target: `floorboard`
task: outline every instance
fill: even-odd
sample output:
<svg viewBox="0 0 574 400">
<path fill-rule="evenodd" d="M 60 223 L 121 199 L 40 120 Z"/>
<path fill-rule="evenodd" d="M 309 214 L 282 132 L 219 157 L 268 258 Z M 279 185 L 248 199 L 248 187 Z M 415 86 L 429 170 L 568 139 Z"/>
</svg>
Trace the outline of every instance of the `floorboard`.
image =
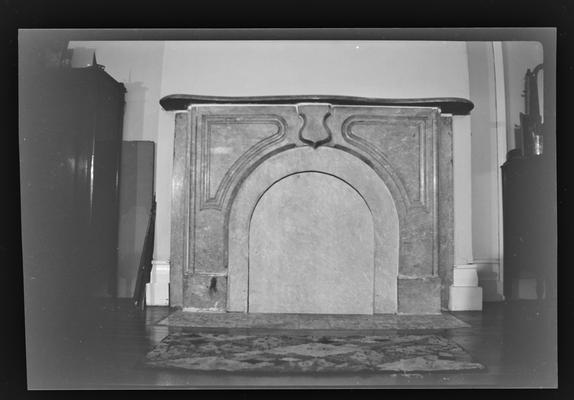
<svg viewBox="0 0 574 400">
<path fill-rule="evenodd" d="M 454 316 L 471 326 L 437 331 L 454 341 L 487 367 L 486 371 L 456 373 L 331 375 L 315 375 L 295 374 L 289 375 L 216 373 L 170 370 L 146 369 L 140 363 L 146 353 L 152 349 L 168 334 L 182 328 L 158 325 L 157 323 L 169 315 L 171 311 L 166 307 L 149 307 L 143 312 L 136 311 L 127 301 L 108 302 L 104 304 L 95 302 L 83 310 L 64 331 L 57 352 L 46 353 L 45 364 L 38 362 L 28 371 L 28 386 L 32 389 L 96 389 L 208 387 L 244 388 L 249 387 L 480 387 L 557 387 L 556 344 L 556 308 L 539 301 L 527 301 L 508 303 L 486 303 L 482 312 L 452 312 Z M 202 331 L 234 332 L 233 329 L 202 328 Z M 345 335 L 357 332 L 331 330 L 325 333 Z M 289 333 L 289 330 L 271 329 L 265 333 Z M 242 333 L 255 331 L 241 328 Z"/>
</svg>

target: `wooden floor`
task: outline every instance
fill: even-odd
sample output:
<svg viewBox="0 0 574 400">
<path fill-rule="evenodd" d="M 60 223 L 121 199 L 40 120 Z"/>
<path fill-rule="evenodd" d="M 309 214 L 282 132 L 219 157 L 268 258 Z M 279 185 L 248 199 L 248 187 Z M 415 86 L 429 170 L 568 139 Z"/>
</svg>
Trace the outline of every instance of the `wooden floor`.
<svg viewBox="0 0 574 400">
<path fill-rule="evenodd" d="M 457 312 L 452 314 L 470 324 L 471 328 L 461 328 L 438 331 L 458 343 L 478 361 L 487 366 L 486 371 L 457 373 L 313 375 L 306 374 L 290 375 L 267 374 L 199 373 L 187 371 L 146 369 L 139 364 L 144 355 L 175 328 L 153 324 L 170 314 L 168 307 L 149 307 L 142 314 L 121 301 L 102 303 L 94 303 L 77 315 L 69 315 L 67 329 L 59 331 L 57 344 L 46 337 L 43 343 L 34 343 L 42 340 L 41 336 L 27 337 L 34 345 L 28 347 L 28 388 L 33 389 L 66 389 L 189 387 L 193 388 L 212 387 L 241 388 L 257 386 L 272 387 L 294 387 L 309 386 L 318 387 L 495 387 L 557 387 L 556 348 L 556 308 L 543 302 L 527 301 L 508 303 L 486 303 L 483 312 Z M 269 333 L 285 332 L 270 329 Z M 334 334 L 344 334 L 344 332 L 330 332 Z"/>
</svg>

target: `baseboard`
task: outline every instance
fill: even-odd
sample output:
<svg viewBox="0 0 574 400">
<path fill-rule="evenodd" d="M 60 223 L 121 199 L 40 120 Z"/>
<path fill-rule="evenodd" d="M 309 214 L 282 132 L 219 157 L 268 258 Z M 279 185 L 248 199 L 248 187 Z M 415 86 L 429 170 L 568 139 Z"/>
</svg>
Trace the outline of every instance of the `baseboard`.
<svg viewBox="0 0 574 400">
<path fill-rule="evenodd" d="M 480 286 L 482 289 L 483 302 L 491 302 L 504 301 L 503 286 L 500 275 L 500 263 L 496 260 L 478 260 L 470 264 L 462 265 L 455 265 L 453 272 L 453 286 L 460 287 L 475 287 Z"/>
<path fill-rule="evenodd" d="M 449 294 L 448 309 L 451 311 L 478 311 L 482 310 L 483 297 L 483 293 L 482 289 L 479 285 L 477 266 L 474 264 L 468 264 L 464 265 L 456 265 L 453 270 L 453 283 L 449 288 Z"/>
<path fill-rule="evenodd" d="M 169 306 L 169 276 L 170 266 L 169 261 L 159 260 L 152 260 L 152 269 L 150 281 L 146 286 L 146 304 L 152 306 Z"/>
</svg>

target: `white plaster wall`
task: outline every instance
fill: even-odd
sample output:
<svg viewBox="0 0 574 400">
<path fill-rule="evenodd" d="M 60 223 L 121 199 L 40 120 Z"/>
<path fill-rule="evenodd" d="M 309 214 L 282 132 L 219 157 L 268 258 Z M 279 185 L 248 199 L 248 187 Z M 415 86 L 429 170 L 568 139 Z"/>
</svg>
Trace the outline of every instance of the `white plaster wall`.
<svg viewBox="0 0 574 400">
<path fill-rule="evenodd" d="M 468 42 L 469 56 L 470 85 L 470 98 L 475 105 L 471 118 L 472 174 L 472 193 L 473 203 L 472 214 L 473 222 L 472 226 L 473 236 L 473 258 L 481 260 L 493 260 L 498 259 L 498 234 L 497 169 L 497 138 L 496 126 L 497 118 L 496 113 L 493 51 L 491 42 Z"/>
<path fill-rule="evenodd" d="M 165 43 L 161 96 L 172 94 L 192 94 L 234 96 L 294 94 L 325 94 L 396 98 L 439 97 L 469 97 L 468 69 L 466 44 L 462 42 L 351 41 L 221 41 L 217 42 L 199 41 L 181 41 Z M 455 149 L 455 263 L 465 263 L 472 258 L 470 199 L 470 117 L 454 117 Z M 156 192 L 158 200 L 156 234 L 156 258 L 165 259 L 169 257 L 171 174 L 174 112 L 161 111 L 159 126 Z"/>
<path fill-rule="evenodd" d="M 464 42 L 349 41 L 180 41 L 166 43 L 162 94 L 185 93 L 237 96 L 287 94 L 329 94 L 386 97 L 427 97 L 449 96 L 466 97 L 468 93 L 466 54 Z"/>
<path fill-rule="evenodd" d="M 472 190 L 471 159 L 472 155 L 471 150 L 470 117 L 466 116 L 453 116 L 453 164 L 454 196 L 454 265 L 463 265 L 471 263 L 473 259 L 472 244 Z"/>
<path fill-rule="evenodd" d="M 472 198 L 472 240 L 473 262 L 477 267 L 479 280 L 483 290 L 483 296 L 486 301 L 502 299 L 502 285 L 501 266 L 502 258 L 500 242 L 502 233 L 499 226 L 501 215 L 500 193 L 501 189 L 500 167 L 505 155 L 499 156 L 498 124 L 505 124 L 505 115 L 497 115 L 497 85 L 504 85 L 504 82 L 496 82 L 495 74 L 494 44 L 490 42 L 468 42 L 468 49 L 470 99 L 476 105 L 471 116 L 471 166 L 472 184 L 471 188 Z M 504 134 L 502 139 L 507 140 Z"/>
<path fill-rule="evenodd" d="M 502 43 L 502 47 L 504 63 L 506 94 L 507 129 L 508 143 L 508 150 L 516 148 L 514 130 L 514 126 L 519 124 L 519 112 L 525 113 L 523 92 L 524 90 L 524 77 L 527 69 L 533 70 L 539 64 L 543 62 L 543 48 L 540 42 L 531 42 L 509 41 Z M 539 85 L 539 95 L 541 99 L 540 105 L 541 111 L 543 108 L 543 94 L 542 87 Z M 541 81 L 543 72 L 538 75 L 540 83 Z"/>
</svg>

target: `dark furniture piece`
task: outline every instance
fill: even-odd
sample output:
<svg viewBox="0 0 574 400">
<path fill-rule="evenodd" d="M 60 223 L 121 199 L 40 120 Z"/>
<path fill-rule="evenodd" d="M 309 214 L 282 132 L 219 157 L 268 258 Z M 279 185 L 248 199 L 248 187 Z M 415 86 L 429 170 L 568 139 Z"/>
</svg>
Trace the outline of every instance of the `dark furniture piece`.
<svg viewBox="0 0 574 400">
<path fill-rule="evenodd" d="M 553 260 L 556 233 L 553 228 L 554 208 L 553 201 L 555 188 L 550 164 L 548 158 L 543 155 L 535 157 L 510 159 L 502 167 L 503 190 L 504 246 L 504 296 L 510 300 L 514 299 L 512 284 L 516 285 L 520 279 L 532 278 L 537 280 L 537 292 L 538 298 L 550 296 L 554 286 L 555 266 Z"/>
<path fill-rule="evenodd" d="M 546 132 L 539 106 L 537 73 L 544 67 L 541 63 L 532 70 L 528 69 L 525 75 L 524 106 L 525 113 L 520 113 L 520 124 L 515 127 L 517 148 L 508 152 L 507 161 L 502 167 L 503 193 L 504 243 L 504 296 L 510 300 L 521 298 L 513 288 L 518 286 L 523 279 L 536 279 L 536 297 L 549 299 L 555 297 L 556 255 L 556 193 L 555 142 L 553 132 Z"/>
<path fill-rule="evenodd" d="M 30 30 L 19 35 L 19 139 L 21 222 L 27 374 L 35 379 L 35 385 L 53 387 L 52 378 L 59 376 L 62 382 L 75 379 L 71 373 L 85 364 L 87 348 L 99 349 L 90 337 L 109 321 L 109 310 L 118 306 L 115 296 L 118 223 L 118 194 L 125 88 L 97 66 L 79 69 L 66 68 L 61 54 L 69 54 L 67 39 L 46 32 Z"/>
<path fill-rule="evenodd" d="M 24 274 L 26 295 L 41 298 L 48 303 L 59 296 L 69 300 L 73 297 L 114 297 L 116 293 L 119 191 L 119 172 L 121 151 L 125 88 L 98 66 L 78 69 L 66 68 L 42 68 L 23 71 L 20 82 L 20 155 L 22 220 Z"/>
</svg>

